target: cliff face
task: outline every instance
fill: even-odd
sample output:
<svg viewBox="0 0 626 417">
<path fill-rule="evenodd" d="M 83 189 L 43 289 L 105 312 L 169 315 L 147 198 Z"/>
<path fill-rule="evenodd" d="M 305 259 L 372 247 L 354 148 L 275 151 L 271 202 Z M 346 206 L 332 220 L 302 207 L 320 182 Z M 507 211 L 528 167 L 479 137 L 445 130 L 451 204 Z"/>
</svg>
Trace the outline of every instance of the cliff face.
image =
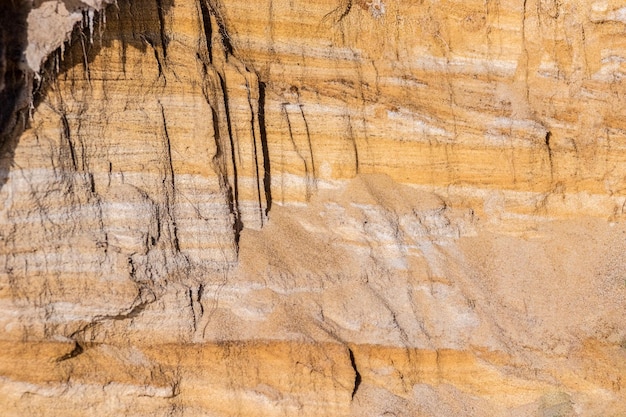
<svg viewBox="0 0 626 417">
<path fill-rule="evenodd" d="M 368 1 L 119 0 L 113 5 L 91 1 L 15 2 L 0 25 L 0 128 L 4 142 L 0 163 L 0 402 L 7 415 L 185 415 L 526 416 L 623 415 L 626 411 L 623 378 L 626 373 L 626 224 L 622 221 L 626 197 L 624 76 L 626 11 L 616 2 Z M 9 15 L 21 25 L 22 31 L 7 31 Z M 70 40 L 40 64 L 67 36 Z"/>
</svg>

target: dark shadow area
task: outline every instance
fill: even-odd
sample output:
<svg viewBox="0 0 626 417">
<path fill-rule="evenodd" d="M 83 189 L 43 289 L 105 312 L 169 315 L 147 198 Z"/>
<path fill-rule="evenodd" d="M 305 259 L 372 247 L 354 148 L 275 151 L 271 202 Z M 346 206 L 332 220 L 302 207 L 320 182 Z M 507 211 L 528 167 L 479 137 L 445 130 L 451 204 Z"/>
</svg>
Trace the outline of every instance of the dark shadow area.
<svg viewBox="0 0 626 417">
<path fill-rule="evenodd" d="M 27 46 L 27 17 L 31 7 L 30 2 L 26 0 L 0 1 L 0 190 L 6 182 L 13 158 L 14 151 L 19 141 L 19 137 L 26 127 L 28 120 L 28 114 L 32 89 L 33 73 L 27 67 L 24 61 L 24 52 Z"/>
<path fill-rule="evenodd" d="M 114 41 L 120 41 L 122 46 L 122 71 L 126 72 L 126 51 L 130 48 L 134 48 L 144 53 L 152 49 L 160 66 L 167 58 L 167 48 L 170 40 L 165 27 L 165 19 L 169 10 L 174 5 L 174 0 L 119 0 L 115 3 L 108 6 L 102 12 L 95 12 L 92 20 L 93 25 L 90 29 L 87 11 L 83 12 L 83 22 L 76 25 L 62 57 L 59 49 L 50 55 L 42 68 L 42 82 L 35 86 L 34 99 L 35 108 L 44 100 L 55 81 L 64 77 L 68 77 L 68 71 L 78 66 L 82 67 L 86 78 L 91 79 L 89 68 L 103 48 L 110 47 Z M 65 3 L 77 3 L 73 0 L 65 0 Z"/>
<path fill-rule="evenodd" d="M 144 52 L 149 48 L 153 49 L 159 63 L 166 59 L 169 40 L 164 26 L 167 13 L 173 5 L 174 0 L 118 0 L 116 4 L 108 5 L 105 11 L 94 13 L 92 28 L 88 27 L 89 17 L 85 10 L 83 23 L 76 25 L 62 57 L 60 49 L 52 52 L 42 66 L 40 79 L 36 80 L 33 73 L 26 64 L 24 54 L 28 44 L 27 33 L 27 18 L 32 6 L 38 7 L 42 1 L 14 0 L 0 0 L 0 189 L 6 183 L 20 136 L 28 126 L 30 105 L 36 109 L 45 98 L 56 80 L 67 75 L 68 71 L 78 65 L 82 65 L 87 78 L 90 78 L 89 65 L 98 55 L 103 47 L 110 46 L 113 40 L 121 40 L 124 54 L 127 48 L 136 48 Z M 74 11 L 85 6 L 78 0 L 64 0 L 68 11 Z M 106 12 L 106 25 L 101 14 Z"/>
</svg>

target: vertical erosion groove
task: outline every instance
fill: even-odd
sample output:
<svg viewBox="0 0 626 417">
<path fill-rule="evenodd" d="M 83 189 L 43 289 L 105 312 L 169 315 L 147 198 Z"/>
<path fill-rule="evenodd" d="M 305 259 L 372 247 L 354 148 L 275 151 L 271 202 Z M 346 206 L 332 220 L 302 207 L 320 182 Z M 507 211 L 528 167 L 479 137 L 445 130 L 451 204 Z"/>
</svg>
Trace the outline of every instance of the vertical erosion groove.
<svg viewBox="0 0 626 417">
<path fill-rule="evenodd" d="M 259 221 L 262 227 L 264 223 L 263 200 L 261 196 L 261 179 L 259 165 L 258 147 L 257 142 L 256 125 L 256 121 L 258 118 L 258 110 L 255 114 L 255 111 L 251 95 L 251 87 L 248 81 L 246 79 L 246 86 L 248 99 L 248 103 L 251 117 L 250 118 L 250 127 L 252 138 L 255 173 L 256 190 L 259 212 Z"/>
<path fill-rule="evenodd" d="M 270 159 L 267 136 L 265 110 L 266 86 L 255 71 L 252 71 L 234 55 L 235 50 L 227 30 L 221 5 L 217 1 L 199 0 L 198 9 L 206 44 L 206 55 L 203 50 L 196 55 L 203 62 L 205 82 L 205 97 L 211 109 L 214 128 L 214 137 L 216 145 L 216 153 L 214 159 L 222 187 L 227 199 L 231 216 L 235 244 L 238 249 L 240 235 L 243 228 L 244 214 L 241 207 L 240 196 L 250 194 L 241 190 L 242 183 L 239 178 L 242 170 L 236 133 L 235 126 L 238 126 L 238 112 L 232 113 L 230 93 L 236 87 L 228 84 L 232 81 L 227 75 L 227 69 L 235 69 L 245 78 L 250 110 L 250 119 L 246 121 L 250 126 L 253 143 L 253 154 L 256 179 L 256 196 L 258 200 L 258 213 L 262 227 L 272 205 Z M 259 96 L 253 98 L 252 91 L 257 87 Z"/>
<path fill-rule="evenodd" d="M 227 86 L 223 76 L 218 73 L 220 85 L 222 91 L 225 116 L 228 133 L 230 157 L 230 162 L 232 166 L 233 183 L 230 194 L 230 198 L 232 202 L 231 207 L 231 212 L 234 217 L 234 222 L 233 227 L 235 238 L 235 242 L 238 248 L 240 236 L 243 225 L 241 218 L 241 214 L 239 202 L 239 183 L 235 145 L 233 134 L 232 123 L 229 104 Z"/>
<path fill-rule="evenodd" d="M 216 162 L 219 177 L 220 187 L 225 191 L 229 210 L 229 212 L 233 218 L 232 225 L 236 248 L 238 249 L 240 230 L 239 228 L 240 222 L 235 203 L 236 203 L 236 199 L 229 181 L 227 170 L 225 166 L 225 157 L 222 143 L 222 139 L 219 124 L 219 117 L 217 111 L 211 106 L 211 111 L 214 130 L 214 134 L 216 147 L 216 154 L 214 158 L 215 164 Z"/>
</svg>

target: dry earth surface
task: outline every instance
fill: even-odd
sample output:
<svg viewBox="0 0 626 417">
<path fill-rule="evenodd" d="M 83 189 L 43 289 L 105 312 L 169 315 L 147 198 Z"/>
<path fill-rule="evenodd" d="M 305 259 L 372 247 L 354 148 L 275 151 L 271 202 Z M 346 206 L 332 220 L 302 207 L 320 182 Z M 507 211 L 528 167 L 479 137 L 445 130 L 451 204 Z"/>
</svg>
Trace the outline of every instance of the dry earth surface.
<svg viewBox="0 0 626 417">
<path fill-rule="evenodd" d="M 5 416 L 447 416 L 624 417 L 626 410 L 626 9 L 620 1 L 562 0 L 254 0 L 12 0 L 0 4 L 0 405 Z"/>
</svg>

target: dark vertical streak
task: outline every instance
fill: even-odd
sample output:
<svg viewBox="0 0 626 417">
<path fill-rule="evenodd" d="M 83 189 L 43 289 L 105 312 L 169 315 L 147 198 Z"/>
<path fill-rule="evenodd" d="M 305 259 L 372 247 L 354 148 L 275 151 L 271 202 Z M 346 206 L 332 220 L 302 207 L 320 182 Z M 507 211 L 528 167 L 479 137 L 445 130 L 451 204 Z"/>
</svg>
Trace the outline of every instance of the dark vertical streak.
<svg viewBox="0 0 626 417">
<path fill-rule="evenodd" d="M 294 149 L 298 155 L 302 160 L 305 167 L 305 174 L 308 174 L 308 165 L 306 159 L 301 155 L 299 150 L 295 142 L 295 140 L 293 136 L 293 132 L 290 119 L 285 105 L 283 103 L 282 108 L 282 112 L 284 113 L 287 124 L 289 136 L 291 142 L 294 148 Z"/>
<path fill-rule="evenodd" d="M 164 76 L 163 71 L 163 67 L 159 53 L 157 48 L 154 43 L 154 41 L 147 36 L 146 36 L 142 34 L 137 35 L 148 45 L 149 45 L 153 52 L 158 68 L 158 79 L 162 76 Z"/>
<path fill-rule="evenodd" d="M 545 144 L 547 149 L 549 161 L 551 178 L 553 178 L 553 155 L 551 143 L 552 134 L 551 131 L 548 131 L 545 136 Z"/>
<path fill-rule="evenodd" d="M 303 106 L 300 104 L 298 105 L 304 123 L 307 140 L 309 154 L 311 162 L 311 169 L 310 174 L 307 169 L 307 195 L 306 199 L 309 200 L 313 193 L 312 189 L 316 189 L 316 180 L 317 176 L 311 138 L 309 126 L 303 111 Z"/>
<path fill-rule="evenodd" d="M 193 292 L 191 288 L 188 288 L 189 307 L 191 311 L 192 319 L 192 327 L 194 332 L 196 331 L 197 327 L 197 321 L 195 312 L 194 307 L 194 303 Z"/>
<path fill-rule="evenodd" d="M 200 3 L 202 21 L 205 35 L 207 49 L 209 61 L 210 65 L 213 63 L 212 48 L 212 32 L 211 19 L 210 12 L 206 4 L 206 2 L 201 0 Z"/>
<path fill-rule="evenodd" d="M 204 285 L 202 284 L 200 284 L 198 288 L 197 296 L 197 300 L 200 308 L 200 315 L 202 316 L 204 313 L 204 308 L 202 304 L 202 300 L 204 289 Z"/>
<path fill-rule="evenodd" d="M 88 83 L 91 85 L 91 77 L 89 64 L 86 45 L 85 44 L 84 34 L 81 33 L 80 39 L 83 55 L 83 66 L 85 74 L 86 74 Z"/>
<path fill-rule="evenodd" d="M 348 124 L 349 136 L 351 140 L 353 146 L 353 150 L 355 155 L 355 171 L 358 176 L 359 172 L 359 156 L 358 149 L 355 137 L 354 136 L 352 126 L 350 115 L 347 116 Z"/>
<path fill-rule="evenodd" d="M 258 115 L 260 130 L 260 137 L 263 155 L 264 177 L 263 181 L 266 200 L 266 209 L 265 214 L 268 214 L 272 206 L 271 183 L 271 170 L 267 136 L 265 114 L 265 90 L 266 86 L 264 82 L 259 82 L 259 92 Z"/>
<path fill-rule="evenodd" d="M 95 188 L 95 182 L 93 173 L 88 173 L 88 178 L 90 186 L 90 190 L 92 194 L 95 194 L 96 189 Z M 101 216 L 100 217 L 100 221 L 102 221 Z"/>
<path fill-rule="evenodd" d="M 232 56 L 233 54 L 233 47 L 223 22 L 220 21 L 222 20 L 218 20 L 219 31 L 226 54 Z"/>
<path fill-rule="evenodd" d="M 302 116 L 304 122 L 307 140 L 308 141 L 309 151 L 311 159 L 311 165 L 314 181 L 316 177 L 316 171 L 313 153 L 312 144 L 309 126 L 303 111 L 303 107 L 300 103 L 299 108 L 300 112 Z"/>
<path fill-rule="evenodd" d="M 161 43 L 162 48 L 163 52 L 163 56 L 164 60 L 167 60 L 167 48 L 169 41 L 166 32 L 165 27 L 165 23 L 164 8 L 162 4 L 163 0 L 157 0 L 157 10 L 159 22 L 159 27 Z"/>
<path fill-rule="evenodd" d="M 167 203 L 169 212 L 169 216 L 172 223 L 172 236 L 174 248 L 176 252 L 180 252 L 179 239 L 178 241 L 176 220 L 172 212 L 175 201 L 175 175 L 172 162 L 171 143 L 167 127 L 166 117 L 165 117 L 163 105 L 159 102 L 161 112 L 166 148 L 166 156 L 168 164 L 167 168 L 169 171 L 167 177 L 169 177 L 170 183 L 170 191 L 171 195 L 167 194 Z"/>
<path fill-rule="evenodd" d="M 355 377 L 353 390 L 351 396 L 353 400 L 361 383 L 362 379 L 357 367 L 354 355 L 352 349 L 348 348 L 350 362 L 353 369 L 355 373 Z"/>
<path fill-rule="evenodd" d="M 61 114 L 61 121 L 63 126 L 62 133 L 63 138 L 67 141 L 69 149 L 73 168 L 76 172 L 77 168 L 77 163 L 74 146 L 73 145 L 70 134 L 70 130 L 69 123 L 65 114 Z"/>
</svg>

